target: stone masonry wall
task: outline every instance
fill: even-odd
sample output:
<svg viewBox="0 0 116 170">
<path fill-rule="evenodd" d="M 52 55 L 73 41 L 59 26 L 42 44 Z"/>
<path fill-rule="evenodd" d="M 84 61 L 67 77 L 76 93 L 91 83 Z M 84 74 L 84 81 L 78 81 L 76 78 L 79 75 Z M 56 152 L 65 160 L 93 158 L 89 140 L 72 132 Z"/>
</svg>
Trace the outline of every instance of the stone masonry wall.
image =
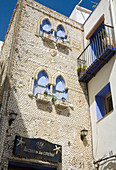
<svg viewBox="0 0 116 170">
<path fill-rule="evenodd" d="M 77 71 L 76 73 L 77 65 L 77 57 L 81 52 L 83 48 L 83 30 L 81 25 L 74 21 L 62 15 L 35 2 L 30 2 L 23 1 L 23 9 L 21 18 L 19 34 L 16 38 L 17 44 L 15 48 L 12 69 L 11 71 L 12 75 L 10 96 L 8 102 L 7 113 L 13 111 L 18 114 L 16 119 L 8 129 L 4 147 L 4 151 L 3 158 L 10 160 L 22 160 L 15 157 L 12 153 L 13 148 L 14 144 L 15 135 L 18 134 L 18 135 L 30 138 L 41 138 L 53 143 L 58 143 L 56 144 L 62 145 L 62 169 L 59 165 L 59 169 L 66 170 L 72 170 L 83 169 L 88 170 L 92 169 L 92 157 L 91 134 L 89 111 L 88 107 L 86 87 L 85 84 L 80 84 L 78 80 Z M 69 102 L 73 105 L 73 109 L 69 107 L 65 109 L 57 108 L 51 104 L 44 104 L 36 101 L 35 97 L 29 97 L 28 93 L 34 89 L 32 85 L 35 74 L 38 70 L 45 70 L 50 78 L 50 84 L 53 85 L 58 75 L 60 75 L 64 78 L 66 86 L 68 89 L 68 96 Z M 54 30 L 57 24 L 61 23 L 67 31 L 67 36 L 69 37 L 71 48 L 63 47 L 59 47 L 54 43 L 49 42 L 43 40 L 38 34 L 38 26 L 41 21 L 42 17 L 48 17 Z M 80 137 L 80 132 L 83 128 L 88 129 L 88 134 L 86 139 L 83 143 Z M 28 162 L 40 161 L 38 160 L 32 160 L 24 159 Z M 55 56 L 53 58 L 52 52 L 56 51 L 55 52 Z"/>
<path fill-rule="evenodd" d="M 1 106 L 0 113 L 1 117 L 0 122 L 0 163 L 1 165 L 1 160 L 3 149 L 4 142 L 6 134 L 7 127 L 8 121 L 8 119 L 6 111 L 8 97 L 9 89 L 9 80 L 10 76 L 9 71 L 11 58 L 13 58 L 12 54 L 13 48 L 15 46 L 13 46 L 15 39 L 16 35 L 15 32 L 16 28 L 15 28 L 17 21 L 17 16 L 18 10 L 16 14 L 17 6 L 16 4 L 16 8 L 14 10 L 13 17 L 12 15 L 11 24 L 10 22 L 9 27 L 2 47 L 1 59 L 0 64 L 1 64 L 0 85 L 0 102 Z"/>
</svg>

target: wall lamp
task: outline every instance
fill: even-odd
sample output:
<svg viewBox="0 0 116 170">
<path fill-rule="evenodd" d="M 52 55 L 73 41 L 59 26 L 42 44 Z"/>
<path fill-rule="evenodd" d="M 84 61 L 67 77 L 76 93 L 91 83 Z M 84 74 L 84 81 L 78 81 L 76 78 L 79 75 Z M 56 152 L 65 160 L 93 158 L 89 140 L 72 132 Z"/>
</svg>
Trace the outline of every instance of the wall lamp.
<svg viewBox="0 0 116 170">
<path fill-rule="evenodd" d="M 81 130 L 81 140 L 83 141 L 86 136 L 87 136 L 88 132 L 89 131 L 84 128 L 85 129 Z"/>
<path fill-rule="evenodd" d="M 9 115 L 9 122 L 8 120 L 9 126 L 11 126 L 12 122 L 16 119 L 17 113 L 11 112 Z"/>
</svg>

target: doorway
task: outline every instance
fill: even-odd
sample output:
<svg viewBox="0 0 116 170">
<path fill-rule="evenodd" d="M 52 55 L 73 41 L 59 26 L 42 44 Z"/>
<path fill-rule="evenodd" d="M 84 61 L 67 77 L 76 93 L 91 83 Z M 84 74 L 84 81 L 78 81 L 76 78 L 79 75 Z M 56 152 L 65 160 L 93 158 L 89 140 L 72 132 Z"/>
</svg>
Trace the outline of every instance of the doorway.
<svg viewBox="0 0 116 170">
<path fill-rule="evenodd" d="M 51 167 L 43 165 L 33 164 L 21 163 L 23 162 L 17 162 L 9 161 L 8 166 L 8 170 L 57 170 L 57 168 L 55 167 Z"/>
</svg>

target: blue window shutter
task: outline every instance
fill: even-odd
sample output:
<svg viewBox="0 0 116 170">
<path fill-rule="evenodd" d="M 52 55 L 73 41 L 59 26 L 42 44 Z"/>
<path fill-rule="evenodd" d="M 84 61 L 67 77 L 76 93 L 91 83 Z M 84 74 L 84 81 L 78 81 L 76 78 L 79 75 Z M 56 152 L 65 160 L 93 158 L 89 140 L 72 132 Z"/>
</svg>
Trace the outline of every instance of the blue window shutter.
<svg viewBox="0 0 116 170">
<path fill-rule="evenodd" d="M 90 42 L 93 40 L 98 33 L 102 28 L 103 26 L 104 28 L 104 23 L 103 21 L 99 27 L 98 27 L 90 38 Z"/>
</svg>

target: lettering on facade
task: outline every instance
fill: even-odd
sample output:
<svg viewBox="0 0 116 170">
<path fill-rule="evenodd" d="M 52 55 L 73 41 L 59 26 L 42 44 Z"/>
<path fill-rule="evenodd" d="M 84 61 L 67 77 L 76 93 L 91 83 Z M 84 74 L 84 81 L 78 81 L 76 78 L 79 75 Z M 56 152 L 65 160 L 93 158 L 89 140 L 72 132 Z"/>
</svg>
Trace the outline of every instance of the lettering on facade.
<svg viewBox="0 0 116 170">
<path fill-rule="evenodd" d="M 61 145 L 57 145 L 49 142 L 43 139 L 37 138 L 39 139 L 25 138 L 20 136 L 16 136 L 14 146 L 14 155 L 22 157 L 32 158 L 39 157 L 46 159 L 50 161 L 57 162 L 61 162 L 62 158 L 62 147 Z"/>
<path fill-rule="evenodd" d="M 43 152 L 36 150 L 31 149 L 24 147 L 24 152 L 33 153 L 41 155 L 49 156 L 54 157 L 55 155 L 55 154 L 48 152 Z"/>
</svg>

